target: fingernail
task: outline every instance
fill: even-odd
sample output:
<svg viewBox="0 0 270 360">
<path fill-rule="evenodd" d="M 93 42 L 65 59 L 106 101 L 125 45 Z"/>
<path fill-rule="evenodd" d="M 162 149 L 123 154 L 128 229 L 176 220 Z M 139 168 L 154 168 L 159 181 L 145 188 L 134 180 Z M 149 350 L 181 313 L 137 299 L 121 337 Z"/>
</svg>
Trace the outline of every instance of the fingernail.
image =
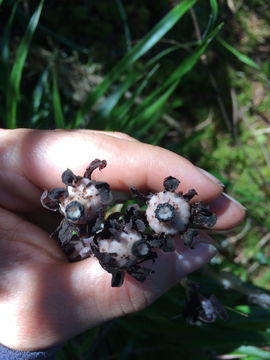
<svg viewBox="0 0 270 360">
<path fill-rule="evenodd" d="M 233 202 L 233 203 L 241 209 L 246 211 L 248 209 L 245 207 L 235 199 L 234 198 L 230 196 L 226 193 L 223 192 L 222 195 L 223 195 L 228 199 Z"/>
<path fill-rule="evenodd" d="M 207 256 L 212 257 L 216 255 L 218 251 L 216 247 L 213 244 L 201 242 L 198 242 L 194 244 L 194 248 L 195 249 L 191 248 L 187 250 L 181 254 L 181 253 L 176 252 L 179 260 L 181 260 L 183 259 L 186 252 L 190 252 L 191 256 L 193 251 L 195 252 L 199 252 L 202 250 L 204 254 L 207 254 Z"/>
<path fill-rule="evenodd" d="M 212 174 L 205 170 L 199 167 L 196 168 L 201 172 L 207 177 L 215 183 L 220 186 L 223 187 L 225 186 L 221 181 Z"/>
</svg>

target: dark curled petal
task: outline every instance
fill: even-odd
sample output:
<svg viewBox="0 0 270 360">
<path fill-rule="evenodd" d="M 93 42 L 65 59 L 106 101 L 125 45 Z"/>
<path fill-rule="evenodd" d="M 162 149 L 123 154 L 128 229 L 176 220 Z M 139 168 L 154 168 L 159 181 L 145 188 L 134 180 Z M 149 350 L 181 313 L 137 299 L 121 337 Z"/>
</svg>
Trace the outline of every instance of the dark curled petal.
<svg viewBox="0 0 270 360">
<path fill-rule="evenodd" d="M 165 252 L 170 252 L 175 250 L 174 243 L 174 241 L 172 237 L 168 235 L 162 234 L 156 237 L 152 237 L 149 241 L 150 246 L 153 248 L 159 248 Z"/>
<path fill-rule="evenodd" d="M 112 199 L 112 195 L 110 191 L 110 185 L 104 182 L 97 182 L 96 181 L 95 186 L 98 190 L 101 198 L 102 203 L 104 204 L 108 204 L 110 203 Z"/>
<path fill-rule="evenodd" d="M 97 234 L 101 232 L 104 228 L 104 221 L 102 217 L 100 217 L 102 216 L 98 217 L 93 225 L 94 226 L 89 227 L 89 234 Z"/>
<path fill-rule="evenodd" d="M 151 261 L 155 262 L 155 260 L 158 256 L 156 252 L 151 251 L 147 256 L 146 258 L 145 256 L 145 260 L 153 260 Z"/>
<path fill-rule="evenodd" d="M 186 201 L 190 201 L 194 196 L 198 195 L 198 194 L 195 189 L 193 189 L 189 190 L 185 195 L 184 193 L 183 197 Z"/>
<path fill-rule="evenodd" d="M 215 295 L 211 295 L 209 299 L 215 308 L 218 315 L 220 319 L 224 321 L 228 320 L 228 314 L 226 310 L 220 302 L 216 297 Z"/>
<path fill-rule="evenodd" d="M 127 206 L 126 210 L 125 219 L 126 222 L 130 222 L 133 218 L 133 220 L 137 218 L 139 216 L 137 216 L 140 212 L 140 208 L 138 204 L 134 204 Z"/>
<path fill-rule="evenodd" d="M 49 195 L 50 192 L 47 190 L 45 190 L 42 195 L 41 198 L 41 202 L 42 206 L 52 211 L 57 211 L 59 208 L 59 201 L 56 199 L 52 199 Z"/>
<path fill-rule="evenodd" d="M 170 252 L 175 250 L 174 243 L 174 241 L 172 237 L 168 235 L 164 235 L 163 239 L 163 243 L 160 248 L 162 250 L 165 252 Z"/>
<path fill-rule="evenodd" d="M 190 248 L 194 248 L 193 247 L 192 243 L 193 245 L 194 236 L 195 238 L 198 234 L 198 231 L 192 229 L 188 229 L 183 235 L 182 233 L 182 237 L 184 244 L 184 245 L 189 246 Z"/>
<path fill-rule="evenodd" d="M 111 237 L 112 233 L 114 235 L 118 233 L 121 229 L 122 232 L 124 226 L 122 218 L 122 214 L 120 212 L 117 212 L 110 214 L 106 220 L 103 223 L 104 230 L 102 232 L 101 238 L 106 238 Z"/>
<path fill-rule="evenodd" d="M 165 179 L 163 183 L 164 188 L 167 192 L 168 191 L 174 192 L 177 188 L 179 186 L 180 182 L 179 180 L 171 176 L 170 176 L 166 178 Z"/>
<path fill-rule="evenodd" d="M 198 312 L 198 320 L 199 320 L 205 323 L 210 323 L 215 322 L 218 318 L 218 314 L 210 299 L 204 298 L 201 301 L 201 307 Z"/>
<path fill-rule="evenodd" d="M 100 170 L 106 167 L 107 163 L 105 160 L 104 160 L 95 159 L 95 160 L 91 162 L 89 166 L 87 168 L 84 174 L 84 177 L 90 179 L 92 174 L 95 169 L 99 168 L 99 170 Z"/>
<path fill-rule="evenodd" d="M 201 303 L 203 300 L 207 300 L 207 298 L 202 295 L 199 291 L 199 287 L 200 288 L 198 284 L 190 284 L 188 285 L 187 294 L 186 305 L 184 309 L 183 314 L 189 324 L 193 325 L 199 320 L 199 316 L 201 315 L 203 310 L 202 309 Z"/>
<path fill-rule="evenodd" d="M 74 235 L 76 234 L 81 235 L 82 230 L 81 230 L 79 226 L 75 226 L 77 225 L 71 223 L 65 219 L 64 218 L 56 230 L 51 236 L 52 237 L 56 238 L 56 239 L 61 246 L 65 246 L 68 243 L 73 239 L 74 241 Z"/>
<path fill-rule="evenodd" d="M 207 216 L 207 222 L 205 223 L 207 227 L 212 227 L 216 224 L 217 220 L 217 218 L 216 214 L 213 214 L 213 213 L 209 216 Z"/>
<path fill-rule="evenodd" d="M 69 169 L 65 170 L 67 171 L 64 171 L 61 178 L 63 183 L 68 186 L 74 186 L 74 184 L 77 180 L 77 176 Z"/>
<path fill-rule="evenodd" d="M 112 256 L 114 254 L 104 253 L 100 253 L 97 247 L 93 246 L 92 250 L 94 254 L 97 258 L 102 268 L 108 272 L 112 274 L 111 286 L 114 287 L 119 287 L 123 284 L 125 273 L 124 271 L 120 269 L 115 260 Z"/>
<path fill-rule="evenodd" d="M 124 224 L 120 219 L 119 221 L 116 219 L 110 219 L 110 220 L 106 222 L 106 230 L 113 236 L 118 237 L 119 231 L 123 231 Z"/>
<path fill-rule="evenodd" d="M 207 215 L 203 215 L 205 214 L 197 213 L 192 219 L 192 224 L 197 226 L 201 226 L 212 227 L 216 224 L 217 218 L 215 214 Z"/>
<path fill-rule="evenodd" d="M 75 257 L 74 258 L 74 253 L 76 249 L 75 246 L 79 243 L 83 244 L 81 239 L 78 236 L 74 235 L 73 235 L 70 241 L 71 242 L 69 242 L 62 246 L 64 251 L 67 256 L 69 260 L 70 261 L 75 262 L 81 260 L 82 258 L 79 254 Z"/>
<path fill-rule="evenodd" d="M 135 229 L 136 230 L 143 233 L 145 230 L 145 225 L 144 221 L 140 220 L 141 219 L 137 219 L 133 222 Z"/>
<path fill-rule="evenodd" d="M 202 203 L 197 203 L 191 206 L 191 222 L 193 225 L 200 226 L 212 227 L 216 224 L 217 218 L 215 214 L 210 211 L 208 206 Z"/>
<path fill-rule="evenodd" d="M 130 190 L 133 196 L 133 198 L 137 198 L 145 201 L 148 199 L 148 196 L 147 196 L 142 193 L 135 187 L 131 187 Z"/>
<path fill-rule="evenodd" d="M 258 291 L 254 290 L 256 291 L 253 291 L 247 295 L 248 302 L 258 305 L 263 308 L 268 309 L 270 306 L 270 295 L 264 292 Z"/>
<path fill-rule="evenodd" d="M 140 206 L 137 204 L 133 204 L 129 206 L 126 208 L 125 220 L 128 224 L 131 220 L 134 229 L 140 231 L 138 232 L 143 232 L 145 231 L 145 227 L 147 223 L 146 217 L 144 212 L 140 210 Z"/>
<path fill-rule="evenodd" d="M 201 308 L 198 315 L 198 319 L 206 323 L 210 323 L 214 322 L 219 318 L 222 320 L 227 320 L 228 316 L 227 312 L 215 296 L 216 295 L 211 295 L 208 300 L 206 297 L 201 301 Z"/>
<path fill-rule="evenodd" d="M 92 250 L 94 254 L 97 258 L 100 264 L 106 271 L 110 273 L 114 273 L 116 271 L 120 270 L 118 265 L 114 257 L 113 256 L 114 254 L 112 253 L 100 252 L 97 246 L 93 245 L 92 248 Z"/>
<path fill-rule="evenodd" d="M 113 221 L 117 220 L 121 220 L 120 219 L 122 216 L 121 212 L 117 211 L 119 212 L 115 212 L 109 215 L 107 219 L 108 221 L 113 220 Z"/>
<path fill-rule="evenodd" d="M 153 270 L 145 267 L 142 267 L 137 265 L 127 270 L 128 274 L 129 274 L 137 280 L 137 281 L 144 282 L 149 275 L 154 272 Z"/>
<path fill-rule="evenodd" d="M 122 286 L 122 285 L 124 281 L 125 275 L 125 273 L 126 272 L 118 270 L 120 271 L 116 271 L 112 273 L 111 286 L 114 287 L 118 287 Z"/>
<path fill-rule="evenodd" d="M 48 197 L 52 200 L 58 200 L 63 196 L 65 195 L 66 190 L 63 188 L 55 188 L 51 190 L 48 193 Z"/>
<path fill-rule="evenodd" d="M 200 288 L 199 284 L 192 283 L 188 285 L 187 295 L 186 306 L 183 313 L 188 323 L 194 325 L 197 321 L 201 321 L 205 323 L 210 323 L 214 322 L 219 318 L 222 320 L 226 320 L 228 316 L 226 311 L 216 297 L 212 295 L 208 297 L 204 295 L 200 292 Z"/>
<path fill-rule="evenodd" d="M 63 247 L 64 251 L 67 256 L 71 255 L 75 249 L 74 245 L 69 243 L 67 244 Z"/>
</svg>

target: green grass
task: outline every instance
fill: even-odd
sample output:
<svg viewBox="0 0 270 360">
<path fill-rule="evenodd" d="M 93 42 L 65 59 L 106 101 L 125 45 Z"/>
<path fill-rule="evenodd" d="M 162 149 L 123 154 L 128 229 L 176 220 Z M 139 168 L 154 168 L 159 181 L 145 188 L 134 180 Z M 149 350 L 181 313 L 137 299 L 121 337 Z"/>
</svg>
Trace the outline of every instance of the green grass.
<svg viewBox="0 0 270 360">
<path fill-rule="evenodd" d="M 18 47 L 16 51 L 14 62 L 10 69 L 6 66 L 6 68 L 8 71 L 8 77 L 6 85 L 6 126 L 9 128 L 16 128 L 17 113 L 17 109 L 20 96 L 20 84 L 21 82 L 23 69 L 28 53 L 32 38 L 38 24 L 43 4 L 44 1 L 40 1 L 39 5 L 34 13 L 31 18 L 25 32 Z M 7 28 L 8 32 L 6 35 L 7 39 L 10 35 L 10 28 L 12 24 L 16 10 L 16 8 L 19 2 L 17 1 L 12 9 L 13 11 Z M 7 65 L 7 64 L 9 59 L 8 58 L 4 60 Z M 8 38 L 5 45 L 8 47 Z"/>
<path fill-rule="evenodd" d="M 248 208 L 247 220 L 229 233 L 213 234 L 221 250 L 208 271 L 196 273 L 193 278 L 201 282 L 206 292 L 215 294 L 229 309 L 230 319 L 226 322 L 190 327 L 180 316 L 184 303 L 183 289 L 178 285 L 146 310 L 99 326 L 71 340 L 58 352 L 57 359 L 160 359 L 166 357 L 170 359 L 213 359 L 219 354 L 246 356 L 248 360 L 270 358 L 268 350 L 270 322 L 269 310 L 248 303 L 247 294 L 258 287 L 266 292 L 270 290 L 270 256 L 268 235 L 270 231 L 270 159 L 269 130 L 270 114 L 268 44 L 266 25 L 270 12 L 261 1 L 248 0 L 240 8 L 226 5 L 214 0 L 204 1 L 184 0 L 174 5 L 164 0 L 151 4 L 141 0 L 82 3 L 55 3 L 52 9 L 48 1 L 0 1 L 0 15 L 3 22 L 0 40 L 0 117 L 2 126 L 8 128 L 25 127 L 45 129 L 65 128 L 69 129 L 82 128 L 123 131 L 143 141 L 162 146 L 182 155 L 211 172 L 225 184 L 225 190 Z M 229 272 L 242 281 L 242 285 L 225 291 L 214 274 L 222 275 L 221 271 Z"/>
</svg>

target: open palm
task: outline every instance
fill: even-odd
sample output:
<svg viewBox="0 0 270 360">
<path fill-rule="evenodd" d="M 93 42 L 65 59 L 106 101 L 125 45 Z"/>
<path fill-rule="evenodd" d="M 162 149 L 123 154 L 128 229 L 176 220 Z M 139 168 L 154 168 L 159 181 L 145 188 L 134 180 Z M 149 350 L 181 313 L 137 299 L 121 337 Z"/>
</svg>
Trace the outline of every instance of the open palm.
<svg viewBox="0 0 270 360">
<path fill-rule="evenodd" d="M 108 166 L 101 171 L 96 170 L 93 177 L 97 180 L 108 182 L 115 191 L 127 191 L 132 185 L 141 190 L 158 191 L 162 189 L 163 179 L 170 175 L 181 179 L 181 190 L 196 189 L 199 195 L 194 199 L 208 202 L 218 216 L 217 229 L 227 229 L 236 225 L 244 217 L 244 210 L 237 204 L 222 194 L 222 188 L 185 159 L 166 150 L 141 143 L 124 134 L 96 132 L 87 130 L 69 131 L 2 130 L 0 134 L 0 274 L 0 342 L 11 348 L 23 350 L 35 350 L 55 345 L 103 321 L 141 309 L 152 302 L 182 277 L 204 265 L 215 253 L 215 249 L 211 244 L 211 239 L 202 232 L 198 237 L 194 249 L 185 248 L 180 239 L 177 253 L 161 253 L 152 268 L 156 271 L 144 283 L 140 283 L 127 275 L 123 286 L 115 289 L 110 286 L 111 276 L 99 264 L 95 258 L 89 258 L 77 263 L 69 263 L 59 246 L 48 236 L 57 224 L 55 214 L 41 208 L 40 197 L 42 190 L 61 186 L 61 174 L 67 167 L 77 174 L 82 174 L 89 163 L 95 158 L 106 159 Z"/>
</svg>

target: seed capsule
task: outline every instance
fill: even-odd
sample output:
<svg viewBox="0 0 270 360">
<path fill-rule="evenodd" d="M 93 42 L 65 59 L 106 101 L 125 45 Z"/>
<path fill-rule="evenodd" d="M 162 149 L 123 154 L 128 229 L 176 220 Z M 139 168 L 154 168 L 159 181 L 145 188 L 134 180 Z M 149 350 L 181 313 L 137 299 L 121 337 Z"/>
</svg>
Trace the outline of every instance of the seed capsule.
<svg viewBox="0 0 270 360">
<path fill-rule="evenodd" d="M 94 254 L 98 259 L 103 268 L 112 274 L 112 286 L 121 286 L 124 279 L 124 273 L 127 272 L 138 280 L 143 281 L 152 271 L 151 269 L 141 268 L 140 265 L 143 261 L 156 258 L 156 253 L 152 252 L 152 248 L 148 240 L 147 236 L 138 230 L 138 216 L 140 215 L 135 208 L 128 210 L 125 216 L 121 218 L 121 214 L 114 214 L 106 220 L 103 231 L 98 234 L 95 239 L 93 249 Z M 144 228 L 140 223 L 139 228 Z"/>
<path fill-rule="evenodd" d="M 106 207 L 112 202 L 112 196 L 109 185 L 104 182 L 98 182 L 91 179 L 91 175 L 96 168 L 103 169 L 106 165 L 106 161 L 101 161 L 96 159 L 89 165 L 84 174 L 84 177 L 77 176 L 68 168 L 62 175 L 62 182 L 66 185 L 66 189 L 62 188 L 58 188 L 48 191 L 44 191 L 41 200 L 43 206 L 53 211 L 59 210 L 62 215 L 69 221 L 76 224 L 83 224 L 94 223 L 98 217 L 103 217 Z"/>
<path fill-rule="evenodd" d="M 146 215 L 149 225 L 155 233 L 159 234 L 163 233 L 173 235 L 183 232 L 186 228 L 189 222 L 190 214 L 190 206 L 188 202 L 180 195 L 174 192 L 166 190 L 153 195 L 148 202 L 147 210 L 146 211 Z"/>
</svg>

